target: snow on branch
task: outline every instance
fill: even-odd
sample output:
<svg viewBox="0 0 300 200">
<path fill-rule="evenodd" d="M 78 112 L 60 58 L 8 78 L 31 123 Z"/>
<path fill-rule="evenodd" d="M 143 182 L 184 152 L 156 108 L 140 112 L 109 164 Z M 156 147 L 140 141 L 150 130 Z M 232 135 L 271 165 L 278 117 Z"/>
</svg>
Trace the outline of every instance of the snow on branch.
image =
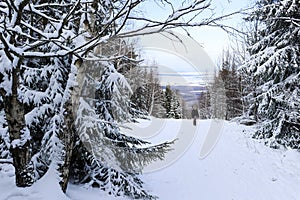
<svg viewBox="0 0 300 200">
<path fill-rule="evenodd" d="M 11 159 L 0 159 L 0 164 L 13 164 L 13 160 Z"/>
</svg>

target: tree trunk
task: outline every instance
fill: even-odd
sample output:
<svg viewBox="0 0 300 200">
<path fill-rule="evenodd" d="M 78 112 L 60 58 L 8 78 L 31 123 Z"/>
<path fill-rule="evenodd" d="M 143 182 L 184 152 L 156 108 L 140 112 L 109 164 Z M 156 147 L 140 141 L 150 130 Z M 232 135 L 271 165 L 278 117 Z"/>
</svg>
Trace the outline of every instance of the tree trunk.
<svg viewBox="0 0 300 200">
<path fill-rule="evenodd" d="M 73 152 L 74 142 L 75 133 L 74 124 L 74 120 L 71 99 L 65 106 L 65 114 L 64 112 L 65 120 L 65 126 L 61 135 L 61 139 L 64 145 L 64 155 L 63 162 L 59 169 L 61 176 L 61 178 L 60 185 L 63 192 L 66 193 L 67 188 L 69 180 L 71 161 L 72 156 Z"/>
<path fill-rule="evenodd" d="M 29 138 L 24 138 L 22 132 L 25 131 L 25 114 L 24 105 L 20 102 L 18 98 L 18 94 L 17 90 L 19 85 L 18 75 L 18 71 L 19 67 L 12 70 L 12 92 L 11 96 L 4 96 L 4 101 L 5 101 L 4 105 L 5 113 L 8 125 L 9 134 L 11 142 L 10 152 L 12 154 L 14 169 L 15 167 L 16 186 L 21 187 L 25 187 L 31 185 L 33 181 L 30 174 L 28 170 L 28 165 L 30 161 L 31 157 L 30 152 L 30 143 Z"/>
<path fill-rule="evenodd" d="M 33 181 L 32 177 L 32 173 L 30 171 L 28 166 L 30 161 L 31 156 L 29 150 L 30 144 L 28 140 L 23 146 L 17 147 L 11 149 L 11 153 L 13 158 L 13 164 L 15 168 L 15 178 L 16 186 L 19 187 L 27 187 L 31 185 L 32 185 Z"/>
</svg>

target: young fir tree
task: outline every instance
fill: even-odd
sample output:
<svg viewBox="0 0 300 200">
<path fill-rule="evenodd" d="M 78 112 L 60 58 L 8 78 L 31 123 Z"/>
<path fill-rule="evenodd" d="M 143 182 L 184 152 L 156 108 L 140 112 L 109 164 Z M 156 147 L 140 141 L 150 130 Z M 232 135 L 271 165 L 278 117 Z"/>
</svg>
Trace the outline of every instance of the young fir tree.
<svg viewBox="0 0 300 200">
<path fill-rule="evenodd" d="M 241 73 L 246 73 L 251 79 L 253 91 L 248 96 L 252 97 L 249 113 L 255 116 L 254 118 L 260 123 L 260 128 L 253 137 L 263 139 L 271 146 L 276 147 L 283 146 L 300 149 L 300 139 L 299 124 L 300 106 L 299 97 L 300 92 L 299 87 L 300 73 L 299 62 L 300 51 L 299 47 L 300 35 L 300 27 L 299 23 L 300 17 L 300 2 L 295 0 L 281 0 L 277 1 L 269 0 L 262 0 L 257 2 L 257 6 L 248 18 L 249 21 L 258 24 L 259 30 L 252 33 L 249 48 L 250 57 L 241 69 Z"/>
<path fill-rule="evenodd" d="M 178 91 L 174 91 L 172 90 L 170 85 L 167 85 L 164 94 L 164 98 L 163 105 L 166 111 L 165 112 L 165 117 L 167 118 L 171 118 L 178 119 L 182 118 L 182 110 L 180 98 L 180 95 Z"/>
<path fill-rule="evenodd" d="M 211 117 L 211 113 L 210 96 L 210 92 L 209 87 L 206 86 L 205 88 L 205 92 L 204 90 L 199 97 L 198 101 L 199 109 L 199 115 L 200 119 L 210 119 Z"/>
<path fill-rule="evenodd" d="M 215 75 L 214 81 L 211 87 L 210 88 L 210 93 L 209 91 L 210 97 L 211 113 L 211 117 L 214 118 L 221 119 L 225 119 L 226 117 L 226 113 L 227 107 L 226 103 L 227 99 L 226 94 L 225 84 L 221 77 L 219 75 Z"/>
<path fill-rule="evenodd" d="M 177 119 L 181 119 L 183 115 L 182 114 L 183 111 L 182 104 L 181 96 L 178 90 L 175 90 L 174 93 L 172 100 L 172 106 L 171 106 L 174 117 L 173 118 Z"/>
<path fill-rule="evenodd" d="M 165 116 L 166 118 L 170 118 L 172 117 L 171 113 L 172 109 L 172 101 L 173 91 L 171 89 L 170 85 L 167 85 L 164 92 L 164 96 L 163 105 L 165 109 Z"/>
</svg>

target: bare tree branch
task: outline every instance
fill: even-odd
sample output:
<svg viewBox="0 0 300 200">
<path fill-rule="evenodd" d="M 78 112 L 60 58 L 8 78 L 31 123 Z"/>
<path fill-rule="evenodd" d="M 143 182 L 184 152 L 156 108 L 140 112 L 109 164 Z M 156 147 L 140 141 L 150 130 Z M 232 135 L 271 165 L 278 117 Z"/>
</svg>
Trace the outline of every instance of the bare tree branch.
<svg viewBox="0 0 300 200">
<path fill-rule="evenodd" d="M 61 19 L 55 19 L 45 14 L 40 10 L 47 6 L 62 6 L 62 5 L 53 3 L 47 4 L 35 5 L 32 3 L 28 4 L 28 1 L 24 1 L 23 8 L 28 11 L 30 9 L 35 15 L 48 20 L 51 25 L 55 28 L 55 31 L 51 33 L 46 33 L 41 29 L 36 26 L 21 20 L 20 23 L 25 28 L 32 31 L 38 35 L 36 36 L 29 35 L 24 31 L 18 32 L 19 35 L 30 40 L 32 42 L 26 42 L 21 51 L 15 50 L 19 47 L 12 47 L 2 35 L 0 39 L 6 49 L 6 53 L 11 53 L 16 56 L 22 56 L 25 58 L 40 57 L 57 57 L 64 56 L 68 54 L 73 54 L 78 57 L 84 57 L 91 50 L 109 38 L 125 38 L 161 32 L 180 27 L 184 29 L 188 34 L 188 31 L 184 28 L 207 26 L 218 27 L 228 32 L 230 30 L 239 31 L 230 26 L 222 24 L 221 21 L 241 12 L 241 11 L 234 12 L 223 16 L 215 17 L 213 13 L 207 18 L 196 21 L 197 17 L 211 6 L 211 1 L 203 0 L 195 0 L 191 3 L 184 5 L 187 2 L 183 2 L 181 8 L 180 6 L 177 10 L 172 3 L 166 0 L 154 1 L 156 4 L 169 5 L 173 12 L 165 19 L 157 20 L 132 14 L 136 11 L 137 6 L 143 3 L 143 1 L 137 0 L 127 0 L 122 3 L 122 7 L 114 10 L 110 11 L 111 18 L 103 25 L 101 30 L 92 34 L 85 43 L 75 46 L 71 49 L 65 45 L 68 38 L 64 38 L 62 34 L 68 22 L 74 18 L 74 13 L 80 11 L 83 15 L 84 11 L 79 8 L 93 2 L 82 2 L 79 0 L 74 4 L 68 4 L 64 5 L 70 11 Z M 62 50 L 54 54 L 50 52 L 40 53 L 33 52 L 35 49 L 51 42 L 58 46 Z M 129 21 L 131 21 L 145 24 L 141 26 L 130 30 L 123 29 Z M 118 28 L 109 37 L 105 36 L 110 27 L 113 27 L 116 22 L 118 22 Z M 6 0 L 8 6 L 12 6 L 14 10 L 18 10 L 12 2 L 13 1 L 7 2 Z M 81 32 L 78 36 L 74 36 L 71 40 L 75 39 L 76 37 L 85 35 L 88 32 Z M 9 32 L 16 34 L 16 29 L 8 28 Z M 188 19 L 185 23 L 182 18 L 187 15 Z M 4 25 L 3 29 L 7 28 Z"/>
</svg>

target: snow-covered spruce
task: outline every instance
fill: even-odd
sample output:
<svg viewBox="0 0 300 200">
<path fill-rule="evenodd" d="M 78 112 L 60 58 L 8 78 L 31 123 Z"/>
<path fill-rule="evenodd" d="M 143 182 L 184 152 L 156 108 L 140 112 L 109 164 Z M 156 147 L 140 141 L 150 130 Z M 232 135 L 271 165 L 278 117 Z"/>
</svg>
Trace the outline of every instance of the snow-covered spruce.
<svg viewBox="0 0 300 200">
<path fill-rule="evenodd" d="M 260 127 L 254 136 L 255 138 L 264 139 L 266 143 L 273 147 L 277 148 L 281 145 L 293 148 L 300 149 L 300 118 L 300 100 L 300 76 L 299 44 L 300 38 L 300 2 L 293 0 L 281 0 L 279 1 L 259 1 L 255 9 L 248 18 L 249 22 L 254 22 L 258 26 L 259 30 L 254 30 L 252 34 L 251 40 L 249 40 L 250 57 L 240 70 L 245 73 L 250 77 L 251 85 L 251 89 L 247 99 L 251 99 L 250 104 L 249 115 L 252 115 L 260 123 Z"/>
<path fill-rule="evenodd" d="M 164 107 L 166 111 L 165 116 L 167 118 L 171 118 L 178 119 L 182 118 L 182 109 L 180 100 L 181 100 L 180 94 L 176 90 L 172 90 L 170 85 L 167 85 L 165 91 L 164 90 L 163 107 Z"/>
<path fill-rule="evenodd" d="M 71 173 L 75 176 L 71 177 L 74 183 L 88 183 L 88 185 L 98 187 L 114 195 L 127 195 L 133 198 L 141 198 L 150 199 L 155 198 L 145 191 L 142 186 L 142 182 L 137 176 L 141 171 L 143 167 L 153 161 L 164 158 L 164 154 L 170 150 L 171 143 L 165 143 L 151 147 L 143 147 L 143 145 L 150 146 L 147 142 L 127 136 L 121 133 L 117 122 L 132 122 L 138 114 L 133 114 L 130 110 L 130 88 L 125 78 L 122 74 L 118 73 L 112 63 L 94 62 L 84 62 L 78 72 L 78 86 L 73 96 L 74 103 L 76 114 L 76 120 L 75 124 L 78 137 L 76 143 Z"/>
</svg>

